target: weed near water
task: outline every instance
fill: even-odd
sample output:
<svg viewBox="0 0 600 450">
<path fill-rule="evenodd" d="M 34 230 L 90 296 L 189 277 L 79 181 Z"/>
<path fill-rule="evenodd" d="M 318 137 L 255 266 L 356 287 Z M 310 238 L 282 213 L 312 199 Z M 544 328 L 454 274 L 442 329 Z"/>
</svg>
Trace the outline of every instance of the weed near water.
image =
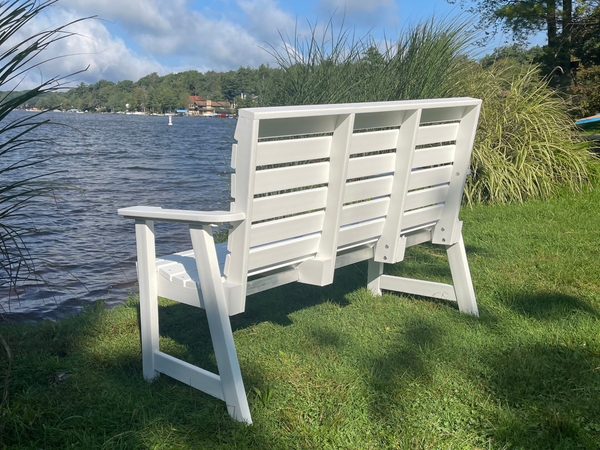
<svg viewBox="0 0 600 450">
<path fill-rule="evenodd" d="M 2 326 L 2 331 L 14 352 L 13 373 L 4 421 L 4 441 L 8 448 L 203 448 L 247 449 L 332 448 L 354 449 L 381 448 L 597 449 L 600 444 L 600 239 L 599 190 L 520 205 L 480 206 L 462 210 L 465 240 L 481 315 L 480 319 L 459 313 L 454 303 L 389 294 L 374 298 L 366 289 L 366 264 L 358 264 L 338 271 L 334 285 L 320 288 L 296 283 L 249 297 L 246 313 L 231 318 L 254 425 L 247 427 L 230 419 L 223 403 L 166 376 L 147 384 L 142 377 L 136 300 L 107 312 L 99 307 L 63 321 Z M 204 311 L 162 300 L 160 306 L 162 350 L 207 369 L 216 370 Z M 385 268 L 391 273 L 449 282 L 449 270 L 443 252 L 430 245 L 410 248 L 403 263 Z"/>
</svg>

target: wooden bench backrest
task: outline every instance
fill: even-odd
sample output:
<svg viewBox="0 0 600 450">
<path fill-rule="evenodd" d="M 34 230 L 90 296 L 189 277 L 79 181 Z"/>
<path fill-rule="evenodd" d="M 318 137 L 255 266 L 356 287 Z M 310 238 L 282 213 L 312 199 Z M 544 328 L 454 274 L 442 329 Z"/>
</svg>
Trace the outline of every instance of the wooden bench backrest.
<svg viewBox="0 0 600 450">
<path fill-rule="evenodd" d="M 235 295 L 244 296 L 247 276 L 294 264 L 304 270 L 300 280 L 313 284 L 326 284 L 332 281 L 337 251 L 375 241 L 375 260 L 383 262 L 395 262 L 403 257 L 398 242 L 400 235 L 420 228 L 434 226 L 433 242 L 449 244 L 457 241 L 457 220 L 480 108 L 480 100 L 468 98 L 244 109 L 240 111 L 235 137 L 238 142 L 233 148 L 232 163 L 235 173 L 232 177 L 232 211 L 246 212 L 246 220 L 230 233 L 228 248 L 231 254 L 226 263 L 225 275 L 229 286 L 239 285 Z"/>
</svg>

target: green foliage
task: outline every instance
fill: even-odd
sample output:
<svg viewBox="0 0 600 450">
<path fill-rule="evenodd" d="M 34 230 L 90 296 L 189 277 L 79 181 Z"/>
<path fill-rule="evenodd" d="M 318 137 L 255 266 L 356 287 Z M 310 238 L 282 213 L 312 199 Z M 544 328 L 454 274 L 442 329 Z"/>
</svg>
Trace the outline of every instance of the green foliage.
<svg viewBox="0 0 600 450">
<path fill-rule="evenodd" d="M 322 32 L 317 26 L 312 27 L 311 35 L 304 39 L 298 37 L 284 42 L 282 52 L 271 46 L 271 52 L 282 70 L 261 93 L 262 105 L 285 105 L 318 104 L 428 98 L 449 96 L 460 75 L 461 69 L 464 65 L 464 53 L 471 39 L 465 23 L 450 20 L 438 22 L 432 19 L 413 26 L 394 43 L 386 43 L 384 50 L 379 50 L 368 36 L 359 40 L 354 40 L 348 29 L 334 30 L 329 22 Z"/>
<path fill-rule="evenodd" d="M 485 202 L 500 203 L 517 201 L 521 202 L 529 198 L 547 198 L 557 193 L 560 188 L 565 186 L 574 191 L 580 191 L 600 174 L 599 160 L 589 152 L 590 144 L 581 141 L 578 137 L 578 131 L 567 112 L 567 106 L 564 100 L 553 92 L 540 77 L 537 68 L 496 65 L 484 70 L 474 65 L 470 76 L 464 78 L 463 93 L 483 100 L 478 130 L 471 163 L 472 175 L 465 189 L 465 196 L 468 203 Z"/>
<path fill-rule="evenodd" d="M 106 311 L 100 305 L 78 316 L 53 322 L 6 325 L 2 331 L 14 351 L 12 391 L 5 415 L 5 444 L 9 449 L 102 449 L 356 449 L 529 449 L 544 450 L 597 449 L 600 442 L 600 320 L 599 237 L 597 227 L 600 189 L 580 195 L 567 194 L 549 201 L 530 201 L 523 205 L 479 205 L 461 210 L 464 236 L 481 316 L 477 318 L 459 313 L 455 303 L 387 293 L 375 298 L 366 290 L 366 262 L 337 270 L 334 284 L 322 288 L 295 283 L 252 296 L 245 313 L 230 318 L 254 424 L 248 427 L 231 420 L 224 403 L 162 374 L 151 384 L 143 380 L 137 301 Z M 201 309 L 160 299 L 160 350 L 211 371 L 217 371 L 206 316 Z M 451 282 L 445 253 L 432 246 L 409 247 L 404 263 L 386 266 L 386 273 Z M 2 357 L 0 371 L 7 365 Z"/>
<path fill-rule="evenodd" d="M 539 62 L 544 56 L 543 49 L 538 45 L 528 49 L 522 44 L 516 43 L 514 44 L 495 48 L 492 53 L 483 57 L 480 62 L 482 68 L 487 68 L 500 61 L 510 64 L 523 65 L 528 65 Z"/>
<path fill-rule="evenodd" d="M 27 102 L 29 107 L 34 106 L 41 110 L 59 108 L 65 110 L 73 108 L 92 112 L 101 110 L 110 112 L 129 111 L 147 111 L 166 112 L 178 109 L 187 109 L 190 95 L 208 96 L 213 101 L 235 100 L 238 104 L 240 93 L 254 94 L 260 90 L 260 86 L 272 78 L 277 70 L 262 65 L 257 69 L 239 67 L 237 71 L 219 73 L 210 71 L 203 74 L 194 70 L 163 76 L 153 73 L 141 78 L 137 81 L 123 80 L 116 84 L 105 79 L 89 85 L 82 82 L 77 87 L 61 93 L 41 93 Z M 247 106 L 256 106 L 254 102 Z"/>
<path fill-rule="evenodd" d="M 578 71 L 575 80 L 575 84 L 573 88 L 574 103 L 580 108 L 579 117 L 586 117 L 600 113 L 600 65 L 596 65 L 585 68 Z"/>
</svg>

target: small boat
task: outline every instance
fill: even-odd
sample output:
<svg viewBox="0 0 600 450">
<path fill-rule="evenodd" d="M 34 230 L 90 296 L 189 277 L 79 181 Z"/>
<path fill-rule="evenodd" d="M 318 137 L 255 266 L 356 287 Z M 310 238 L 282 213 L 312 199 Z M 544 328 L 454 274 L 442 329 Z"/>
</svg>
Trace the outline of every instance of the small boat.
<svg viewBox="0 0 600 450">
<path fill-rule="evenodd" d="M 586 118 L 584 118 L 579 120 L 575 122 L 575 124 L 580 125 L 595 122 L 600 121 L 600 113 Z"/>
</svg>

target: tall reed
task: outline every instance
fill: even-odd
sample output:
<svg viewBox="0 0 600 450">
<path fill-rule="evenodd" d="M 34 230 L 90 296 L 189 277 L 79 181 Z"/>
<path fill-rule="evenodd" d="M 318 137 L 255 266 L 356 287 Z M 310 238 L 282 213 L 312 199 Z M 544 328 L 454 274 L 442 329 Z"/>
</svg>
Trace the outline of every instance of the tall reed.
<svg viewBox="0 0 600 450">
<path fill-rule="evenodd" d="M 385 41 L 379 45 L 371 36 L 358 38 L 343 26 L 335 30 L 331 20 L 322 28 L 313 26 L 309 37 L 303 39 L 296 35 L 291 39 L 282 37 L 281 47 L 271 46 L 269 51 L 281 69 L 281 73 L 260 93 L 262 106 L 338 103 L 445 97 L 451 94 L 459 79 L 464 65 L 464 54 L 472 39 L 466 23 L 455 20 L 437 21 L 433 19 L 419 23 L 400 36 L 395 42 Z"/>
</svg>

